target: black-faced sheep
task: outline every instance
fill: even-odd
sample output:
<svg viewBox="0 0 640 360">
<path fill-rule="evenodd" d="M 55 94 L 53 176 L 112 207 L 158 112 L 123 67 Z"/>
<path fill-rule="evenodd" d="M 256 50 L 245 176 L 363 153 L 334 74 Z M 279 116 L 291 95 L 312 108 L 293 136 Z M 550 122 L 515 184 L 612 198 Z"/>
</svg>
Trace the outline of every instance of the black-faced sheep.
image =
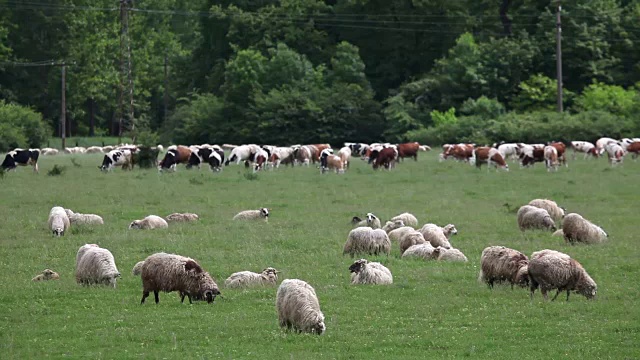
<svg viewBox="0 0 640 360">
<path fill-rule="evenodd" d="M 269 213 L 269 209 L 265 208 L 262 208 L 258 210 L 248 210 L 242 211 L 234 216 L 232 220 L 263 220 L 266 222 L 268 221 Z"/>
<path fill-rule="evenodd" d="M 195 221 L 199 220 L 199 216 L 197 214 L 191 213 L 173 213 L 165 217 L 167 222 L 186 222 Z"/>
<path fill-rule="evenodd" d="M 247 271 L 243 271 L 234 273 L 225 280 L 225 287 L 230 288 L 245 288 L 265 286 L 274 286 L 277 284 L 278 272 L 275 268 L 269 267 L 258 273 Z"/>
<path fill-rule="evenodd" d="M 129 225 L 129 229 L 155 229 L 168 228 L 168 224 L 166 220 L 158 216 L 154 215 L 150 215 L 141 220 L 135 220 Z"/>
<path fill-rule="evenodd" d="M 501 246 L 492 246 L 484 249 L 481 256 L 481 269 L 478 280 L 487 283 L 489 288 L 493 288 L 495 282 L 510 282 L 512 289 L 514 284 L 524 287 L 528 286 L 528 259 L 526 255 L 516 250 Z"/>
<path fill-rule="evenodd" d="M 529 205 L 525 205 L 520 207 L 517 213 L 517 219 L 520 230 L 523 232 L 528 229 L 538 229 L 555 231 L 556 229 L 555 223 L 547 211 L 543 209 Z"/>
<path fill-rule="evenodd" d="M 48 225 L 54 236 L 64 236 L 65 231 L 69 230 L 70 224 L 69 219 L 63 207 L 55 206 L 50 211 L 48 219 Z"/>
<path fill-rule="evenodd" d="M 369 262 L 365 259 L 358 259 L 349 268 L 351 275 L 351 284 L 393 284 L 393 278 L 390 270 L 383 265 L 377 262 Z"/>
<path fill-rule="evenodd" d="M 423 244 L 426 242 L 423 235 L 419 231 L 415 231 L 405 233 L 399 240 L 399 247 L 401 255 L 409 248 L 414 245 Z"/>
<path fill-rule="evenodd" d="M 343 254 L 349 254 L 352 258 L 357 254 L 368 254 L 372 255 L 383 254 L 389 255 L 391 246 L 391 244 L 387 234 L 383 229 L 373 229 L 369 227 L 359 227 L 350 231 L 348 238 L 344 246 Z"/>
<path fill-rule="evenodd" d="M 402 220 L 405 225 L 408 226 L 414 227 L 414 228 L 418 226 L 418 221 L 416 217 L 413 214 L 405 212 L 392 218 L 391 221 L 400 220 Z"/>
<path fill-rule="evenodd" d="M 536 207 L 541 208 L 547 211 L 554 221 L 560 221 L 565 215 L 565 211 L 562 207 L 558 206 L 556 202 L 551 200 L 545 199 L 535 199 L 530 201 L 528 205 Z"/>
<path fill-rule="evenodd" d="M 426 224 L 419 230 L 423 235 L 424 239 L 429 242 L 435 247 L 451 248 L 451 245 L 448 239 L 453 235 L 457 234 L 457 230 L 453 224 L 449 224 L 443 227 L 441 227 L 435 224 Z"/>
<path fill-rule="evenodd" d="M 304 281 L 296 279 L 286 279 L 280 285 L 277 291 L 276 300 L 276 308 L 278 313 L 279 325 L 284 328 L 291 329 L 302 332 L 314 333 L 320 335 L 324 333 L 326 329 L 324 321 L 324 316 L 320 309 L 318 298 L 313 287 Z"/>
<path fill-rule="evenodd" d="M 192 304 L 192 298 L 200 298 L 205 299 L 209 303 L 213 302 L 216 296 L 221 294 L 213 278 L 193 259 L 179 255 L 163 253 L 156 253 L 146 258 L 142 267 L 141 275 L 143 288 L 142 305 L 152 290 L 154 292 L 155 302 L 159 304 L 159 291 L 170 292 L 175 291 L 179 291 L 181 295 L 181 302 L 183 302 L 186 295 Z"/>
<path fill-rule="evenodd" d="M 607 241 L 608 235 L 603 229 L 587 220 L 580 215 L 575 213 L 571 213 L 566 215 L 563 221 L 563 226 L 562 230 L 566 241 L 571 244 L 577 242 L 589 244 L 601 243 Z"/>
<path fill-rule="evenodd" d="M 57 280 L 60 278 L 59 274 L 54 271 L 49 269 L 45 269 L 43 272 L 37 275 L 33 278 L 32 277 L 32 281 L 40 281 L 53 280 Z"/>
<path fill-rule="evenodd" d="M 589 275 L 579 262 L 573 259 L 568 255 L 557 251 L 545 249 L 532 254 L 529 262 L 528 271 L 530 282 L 530 294 L 532 300 L 535 291 L 539 286 L 545 300 L 548 300 L 547 291 L 557 289 L 557 293 L 551 301 L 555 300 L 561 291 L 567 291 L 567 302 L 569 298 L 570 291 L 575 291 L 589 299 L 595 298 L 597 291 L 597 286 L 595 282 Z"/>
<path fill-rule="evenodd" d="M 108 285 L 116 287 L 116 279 L 122 275 L 117 269 L 113 255 L 110 251 L 92 244 L 88 244 L 81 247 L 78 252 L 76 260 L 77 262 L 75 275 L 77 283 L 84 285 L 101 284 Z"/>
</svg>

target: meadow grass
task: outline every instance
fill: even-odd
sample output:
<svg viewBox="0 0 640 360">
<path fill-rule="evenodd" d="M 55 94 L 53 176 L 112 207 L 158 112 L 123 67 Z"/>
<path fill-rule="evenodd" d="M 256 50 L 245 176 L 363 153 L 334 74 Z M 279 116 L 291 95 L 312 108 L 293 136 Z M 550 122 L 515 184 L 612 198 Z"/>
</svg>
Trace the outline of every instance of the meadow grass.
<svg viewBox="0 0 640 360">
<path fill-rule="evenodd" d="M 570 162 L 570 166 L 550 175 L 540 163 L 531 169 L 520 169 L 514 164 L 509 173 L 481 170 L 455 162 L 437 163 L 437 153 L 421 154 L 418 162 L 406 161 L 391 172 L 373 170 L 357 158 L 346 175 L 321 174 L 314 168 L 283 168 L 248 177 L 243 166 L 227 166 L 221 174 L 194 170 L 159 175 L 155 169 L 103 174 L 97 168 L 101 155 L 64 155 L 40 158 L 40 175 L 25 167 L 0 178 L 0 358 L 28 359 L 37 357 L 115 359 L 144 358 L 305 359 L 338 358 L 546 358 L 640 358 L 640 311 L 638 307 L 640 268 L 637 213 L 640 164 L 630 161 L 612 170 L 604 160 Z M 348 266 L 354 261 L 341 253 L 353 216 L 373 212 L 383 221 L 406 210 L 416 215 L 421 223 L 455 224 L 460 233 L 450 241 L 470 258 L 468 264 L 400 259 L 398 245 L 394 243 L 391 256 L 366 257 L 384 263 L 394 274 L 393 286 L 350 286 Z M 528 254 L 546 248 L 565 252 L 581 262 L 599 286 L 595 302 L 573 293 L 568 303 L 562 294 L 556 302 L 543 302 L 540 292 L 530 302 L 528 290 L 499 286 L 492 291 L 477 281 L 481 251 L 489 245 L 505 245 Z M 326 320 L 327 332 L 322 336 L 288 333 L 278 328 L 275 300 L 276 289 L 235 290 L 223 288 L 224 279 L 237 270 L 260 271 L 269 265 L 282 271 L 279 278 L 300 278 L 315 286 Z M 162 251 L 193 257 L 218 281 L 224 297 L 212 303 L 181 304 L 176 293 L 161 293 L 159 306 L 150 301 L 141 306 L 141 280 L 130 272 L 135 263 L 153 253 Z M 545 232 L 529 232 L 525 238 L 517 228 L 515 209 L 533 198 L 549 198 L 599 224 L 611 235 L 605 245 L 571 246 Z M 86 243 L 96 243 L 112 252 L 122 276 L 116 288 L 78 286 L 73 278 L 77 248 Z M 104 227 L 74 227 L 63 238 L 53 238 L 46 226 L 48 211 L 54 204 L 104 217 Z M 195 212 L 201 216 L 198 223 L 172 224 L 168 230 L 141 231 L 127 230 L 128 223 L 150 214 L 164 216 L 173 212 Z M 271 207 L 269 223 L 242 223 L 230 221 L 237 211 Z M 47 267 L 59 272 L 62 280 L 36 283 L 30 279 Z M 61 176 L 45 175 L 56 164 L 67 168 Z"/>
</svg>

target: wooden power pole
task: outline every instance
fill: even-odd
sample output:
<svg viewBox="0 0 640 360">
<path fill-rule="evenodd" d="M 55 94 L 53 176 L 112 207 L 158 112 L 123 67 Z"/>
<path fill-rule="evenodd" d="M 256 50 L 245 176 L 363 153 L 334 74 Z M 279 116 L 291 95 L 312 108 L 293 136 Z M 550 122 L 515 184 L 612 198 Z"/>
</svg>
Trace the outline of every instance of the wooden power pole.
<svg viewBox="0 0 640 360">
<path fill-rule="evenodd" d="M 562 63 L 561 35 L 562 31 L 561 22 L 561 5 L 559 1 L 558 1 L 556 21 L 557 28 L 556 35 L 556 40 L 557 44 L 556 53 L 557 79 L 557 112 L 563 112 L 563 102 Z"/>
<path fill-rule="evenodd" d="M 129 36 L 129 10 L 133 0 L 119 0 L 120 4 L 120 79 L 119 83 L 118 118 L 119 127 L 118 131 L 119 143 L 123 142 L 121 138 L 125 127 L 131 130 L 135 130 L 133 87 L 132 67 L 131 52 Z M 128 104 L 126 111 L 124 104 L 126 96 Z"/>
<path fill-rule="evenodd" d="M 61 147 L 63 151 L 66 147 L 66 65 L 64 62 L 61 67 L 61 106 L 60 125 Z"/>
</svg>

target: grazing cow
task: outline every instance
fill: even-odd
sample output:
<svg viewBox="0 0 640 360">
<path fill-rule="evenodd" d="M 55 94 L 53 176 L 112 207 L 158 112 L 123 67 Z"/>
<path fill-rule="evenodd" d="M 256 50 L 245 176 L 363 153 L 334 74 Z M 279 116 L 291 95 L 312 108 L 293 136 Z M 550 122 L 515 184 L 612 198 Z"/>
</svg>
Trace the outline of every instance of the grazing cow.
<svg viewBox="0 0 640 360">
<path fill-rule="evenodd" d="M 341 157 L 333 154 L 333 150 L 330 148 L 326 148 L 321 152 L 320 157 L 320 166 L 321 174 L 327 171 L 331 170 L 335 170 L 335 172 L 340 174 L 344 172 L 344 163 Z"/>
<path fill-rule="evenodd" d="M 258 145 L 252 144 L 247 145 L 241 145 L 234 148 L 232 150 L 229 157 L 225 162 L 225 166 L 228 166 L 230 163 L 235 161 L 237 165 L 238 164 L 243 161 L 248 161 L 252 162 L 256 154 L 260 148 Z"/>
<path fill-rule="evenodd" d="M 371 151 L 369 158 L 369 163 L 373 163 L 373 169 L 376 169 L 382 165 L 386 169 L 390 170 L 395 167 L 395 163 L 398 153 L 396 149 L 391 147 L 387 147 L 380 150 L 375 150 Z"/>
<path fill-rule="evenodd" d="M 617 164 L 621 164 L 623 162 L 624 154 L 624 150 L 621 145 L 620 146 L 617 142 L 615 143 L 610 143 L 605 146 L 605 150 L 606 150 L 609 156 L 609 163 L 613 166 Z"/>
<path fill-rule="evenodd" d="M 199 169 L 202 163 L 208 163 L 212 171 L 221 171 L 221 166 L 224 160 L 224 152 L 221 148 L 217 147 L 203 147 L 198 149 L 194 149 L 191 153 L 186 167 L 190 168 L 196 165 Z"/>
<path fill-rule="evenodd" d="M 17 148 L 7 153 L 4 160 L 0 166 L 1 166 L 3 170 L 15 170 L 19 166 L 33 166 L 33 172 L 39 172 L 37 163 L 40 153 L 39 149 L 32 149 L 26 150 Z"/>
<path fill-rule="evenodd" d="M 343 147 L 338 151 L 338 155 L 343 163 L 344 170 L 345 169 L 349 167 L 350 159 L 352 154 L 352 150 L 348 147 Z"/>
<path fill-rule="evenodd" d="M 575 159 L 577 152 L 584 153 L 584 160 L 590 155 L 597 158 L 599 154 L 594 144 L 584 141 L 571 141 L 571 145 L 573 150 L 572 158 Z"/>
<path fill-rule="evenodd" d="M 603 137 L 597 140 L 595 145 L 598 152 L 601 156 L 604 153 L 606 145 L 610 144 L 611 143 L 616 143 L 618 142 L 614 139 L 606 137 Z"/>
<path fill-rule="evenodd" d="M 464 144 L 460 143 L 462 144 L 457 144 L 449 146 L 443 153 L 441 157 L 442 159 L 446 159 L 450 156 L 453 156 L 456 160 L 461 161 L 468 162 L 472 158 L 474 150 L 474 144 Z"/>
<path fill-rule="evenodd" d="M 503 143 L 497 144 L 493 144 L 493 147 L 497 149 L 505 160 L 508 158 L 515 159 L 517 159 L 519 154 L 519 149 L 520 149 L 516 143 Z"/>
<path fill-rule="evenodd" d="M 479 147 L 475 149 L 474 148 L 472 158 L 470 159 L 470 163 L 475 163 L 476 168 L 480 169 L 482 164 L 487 164 L 489 169 L 492 166 L 496 167 L 496 169 L 501 168 L 506 169 L 504 170 L 509 171 L 509 168 L 501 154 L 497 149 L 490 147 Z"/>
<path fill-rule="evenodd" d="M 328 148 L 331 148 L 330 144 L 313 144 L 312 147 L 315 147 L 316 151 L 313 155 L 312 160 L 315 164 L 315 162 L 320 160 L 320 155 L 322 151 Z"/>
<path fill-rule="evenodd" d="M 417 160 L 417 154 L 421 145 L 417 142 L 413 142 L 411 143 L 406 143 L 400 144 L 397 146 L 398 150 L 398 155 L 399 159 L 402 159 L 408 157 L 413 157 L 416 162 Z"/>
<path fill-rule="evenodd" d="M 258 149 L 253 159 L 254 164 L 253 169 L 254 173 L 263 169 L 269 158 L 269 153 L 264 149 Z"/>
<path fill-rule="evenodd" d="M 159 163 L 158 167 L 159 171 L 171 169 L 172 171 L 176 171 L 177 164 L 183 163 L 188 164 L 193 150 L 185 146 L 180 145 L 178 146 L 170 146 L 167 151 L 163 159 Z"/>
<path fill-rule="evenodd" d="M 128 150 L 120 150 L 116 149 L 110 151 L 104 155 L 102 165 L 98 167 L 102 171 L 111 171 L 117 166 L 121 166 L 123 170 L 132 169 L 133 165 L 132 153 Z"/>
<path fill-rule="evenodd" d="M 634 160 L 637 159 L 638 156 L 640 152 L 640 142 L 636 141 L 634 142 L 633 142 L 627 146 L 627 152 L 633 154 L 632 157 Z"/>
<path fill-rule="evenodd" d="M 566 146 L 564 143 L 560 142 L 551 142 L 549 145 L 554 147 L 557 151 L 557 155 L 559 163 L 563 164 L 568 167 L 566 160 L 565 151 L 566 153 Z"/>
<path fill-rule="evenodd" d="M 302 166 L 302 165 L 309 166 L 311 157 L 311 151 L 309 147 L 310 146 L 304 146 L 294 147 L 294 158 L 296 162 Z"/>
<path fill-rule="evenodd" d="M 544 145 L 540 144 L 529 145 L 523 144 L 520 145 L 521 151 L 519 156 L 522 166 L 526 167 L 531 166 L 537 162 L 544 162 Z"/>
<path fill-rule="evenodd" d="M 279 168 L 280 163 L 281 164 L 289 165 L 293 166 L 295 161 L 294 148 L 292 147 L 277 147 L 273 149 L 273 150 L 271 155 L 269 159 L 270 164 L 272 167 Z"/>
<path fill-rule="evenodd" d="M 362 156 L 366 150 L 369 146 L 368 144 L 362 143 L 352 143 L 346 142 L 345 141 L 344 146 L 349 148 L 354 156 L 358 155 Z"/>
<path fill-rule="evenodd" d="M 548 171 L 557 171 L 558 166 L 559 162 L 558 157 L 558 152 L 556 147 L 549 145 L 550 146 L 545 146 L 544 151 L 544 158 L 546 167 Z"/>
</svg>

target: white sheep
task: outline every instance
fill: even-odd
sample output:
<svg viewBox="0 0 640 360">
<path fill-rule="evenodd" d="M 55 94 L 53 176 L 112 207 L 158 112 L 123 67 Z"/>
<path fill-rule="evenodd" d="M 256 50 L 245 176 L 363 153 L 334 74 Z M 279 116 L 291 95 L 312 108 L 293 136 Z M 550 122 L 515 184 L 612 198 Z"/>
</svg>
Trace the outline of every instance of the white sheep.
<svg viewBox="0 0 640 360">
<path fill-rule="evenodd" d="M 129 225 L 129 229 L 151 229 L 168 228 L 168 224 L 166 220 L 158 216 L 154 215 L 150 215 L 141 220 L 135 220 Z"/>
<path fill-rule="evenodd" d="M 418 226 L 418 220 L 413 214 L 406 212 L 391 218 L 391 221 L 400 220 L 402 220 L 406 227 L 407 226 L 414 227 L 414 228 Z"/>
<path fill-rule="evenodd" d="M 532 300 L 535 291 L 539 286 L 545 300 L 548 300 L 547 291 L 557 289 L 557 293 L 551 301 L 555 300 L 561 291 L 567 291 L 567 302 L 571 290 L 583 295 L 589 299 L 595 298 L 597 291 L 597 286 L 595 282 L 589 275 L 579 262 L 573 259 L 568 255 L 557 251 L 545 249 L 532 254 L 529 262 L 528 271 L 530 282 L 530 295 Z"/>
<path fill-rule="evenodd" d="M 563 229 L 559 229 L 555 231 L 552 235 L 552 236 L 557 237 L 564 237 L 564 233 Z"/>
<path fill-rule="evenodd" d="M 437 247 L 451 248 L 451 243 L 450 245 L 449 239 L 452 235 L 456 235 L 458 232 L 454 224 L 449 224 L 443 227 L 429 223 L 431 224 L 426 224 L 419 230 L 423 235 L 424 239 L 432 244 L 432 246 Z"/>
<path fill-rule="evenodd" d="M 414 230 L 406 233 L 399 239 L 399 247 L 401 255 L 409 248 L 414 245 L 423 244 L 427 242 L 421 232 Z"/>
<path fill-rule="evenodd" d="M 523 287 L 527 286 L 529 281 L 528 276 L 528 259 L 526 255 L 516 250 L 501 246 L 491 246 L 484 249 L 481 256 L 481 268 L 478 280 L 487 283 L 489 288 L 493 288 L 495 282 L 510 282 L 512 289 L 515 284 Z"/>
<path fill-rule="evenodd" d="M 69 209 L 64 209 L 68 217 L 71 224 L 82 225 L 103 225 L 104 223 L 103 219 L 99 215 L 91 214 L 86 214 L 76 213 Z"/>
<path fill-rule="evenodd" d="M 225 280 L 225 287 L 232 288 L 246 288 L 262 286 L 274 286 L 277 284 L 278 272 L 275 268 L 269 267 L 264 269 L 261 273 L 257 273 L 249 271 L 243 271 L 234 273 Z"/>
<path fill-rule="evenodd" d="M 348 238 L 344 246 L 343 254 L 349 254 L 352 258 L 357 254 L 370 254 L 372 255 L 383 254 L 390 255 L 391 244 L 387 233 L 380 229 L 373 229 L 369 227 L 359 227 L 350 231 Z"/>
<path fill-rule="evenodd" d="M 520 230 L 523 232 L 528 229 L 539 229 L 555 231 L 556 229 L 555 223 L 549 214 L 545 209 L 540 208 L 529 205 L 525 205 L 520 207 L 517 213 L 517 220 Z"/>
<path fill-rule="evenodd" d="M 357 227 L 362 227 L 364 226 L 369 227 L 373 229 L 377 229 L 381 228 L 381 221 L 372 213 L 367 213 L 365 218 L 366 219 L 362 220 L 358 217 L 357 216 L 352 218 L 352 223 Z"/>
<path fill-rule="evenodd" d="M 601 243 L 606 241 L 609 235 L 600 227 L 587 220 L 580 215 L 575 213 L 571 213 L 566 215 L 563 221 L 563 226 L 562 228 L 565 240 L 569 243 L 574 244 L 572 243 L 579 242 L 589 244 Z"/>
<path fill-rule="evenodd" d="M 389 234 L 390 232 L 394 230 L 405 226 L 404 222 L 401 220 L 394 220 L 392 221 L 387 221 L 385 224 L 382 228 L 383 230 Z"/>
<path fill-rule="evenodd" d="M 409 257 L 417 257 L 421 258 L 425 260 L 434 260 L 438 258 L 439 252 L 435 254 L 435 249 L 429 242 L 425 242 L 425 243 L 414 245 L 406 249 L 402 255 L 402 258 Z"/>
<path fill-rule="evenodd" d="M 95 246 L 85 245 L 79 249 L 77 256 L 77 263 L 75 275 L 77 283 L 84 285 L 101 284 L 110 285 L 116 288 L 116 279 L 122 275 L 118 272 L 113 255 L 109 250 Z"/>
<path fill-rule="evenodd" d="M 32 281 L 38 281 L 55 280 L 59 280 L 60 277 L 58 273 L 54 271 L 49 269 L 45 269 L 43 272 L 37 275 L 33 278 L 32 277 Z"/>
<path fill-rule="evenodd" d="M 351 284 L 376 284 L 380 285 L 385 284 L 393 284 L 393 277 L 389 269 L 377 262 L 369 262 L 365 259 L 358 259 L 349 268 L 351 275 Z"/>
<path fill-rule="evenodd" d="M 186 222 L 195 221 L 199 220 L 199 216 L 197 214 L 193 213 L 173 213 L 171 214 L 166 216 L 166 218 L 165 218 L 167 222 Z"/>
<path fill-rule="evenodd" d="M 232 220 L 263 220 L 266 222 L 268 221 L 269 213 L 270 209 L 264 208 L 262 208 L 258 210 L 248 210 L 242 211 L 234 216 Z"/>
<path fill-rule="evenodd" d="M 544 209 L 547 211 L 554 221 L 560 221 L 565 215 L 565 209 L 559 206 L 555 201 L 547 199 L 535 199 L 530 201 L 528 205 Z"/>
<path fill-rule="evenodd" d="M 277 291 L 276 300 L 276 307 L 280 326 L 287 329 L 293 329 L 299 332 L 305 332 L 314 333 L 320 335 L 324 333 L 326 329 L 324 321 L 324 316 L 320 309 L 318 298 L 313 287 L 304 281 L 297 279 L 286 279 L 280 285 Z"/>
<path fill-rule="evenodd" d="M 62 207 L 56 206 L 50 210 L 48 221 L 48 225 L 54 236 L 64 236 L 65 231 L 67 231 L 70 227 L 70 222 L 68 217 L 66 213 Z"/>
<path fill-rule="evenodd" d="M 438 247 L 434 250 L 434 254 L 437 255 L 437 259 L 443 261 L 464 262 L 468 262 L 467 257 L 458 249 L 452 248 L 448 248 Z"/>
<path fill-rule="evenodd" d="M 395 229 L 389 232 L 388 236 L 389 236 L 390 240 L 394 241 L 398 241 L 406 234 L 416 230 L 412 227 L 408 226 L 404 226 L 397 229 Z"/>
</svg>

